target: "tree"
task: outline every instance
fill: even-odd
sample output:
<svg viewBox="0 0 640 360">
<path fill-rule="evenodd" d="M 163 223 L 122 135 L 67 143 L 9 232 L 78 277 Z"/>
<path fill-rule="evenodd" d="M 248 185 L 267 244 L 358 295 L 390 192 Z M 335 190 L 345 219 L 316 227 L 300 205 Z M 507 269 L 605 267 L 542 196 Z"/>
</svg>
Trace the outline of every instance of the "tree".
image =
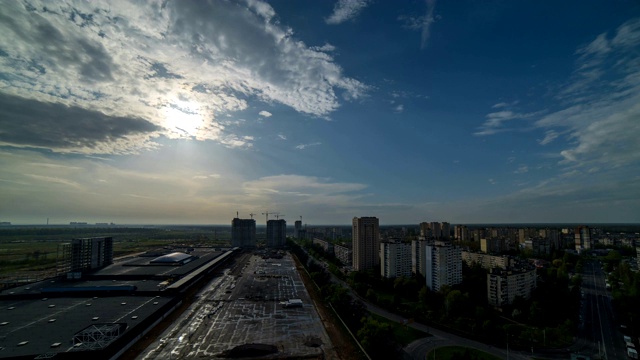
<svg viewBox="0 0 640 360">
<path fill-rule="evenodd" d="M 390 325 L 386 323 L 380 322 L 372 318 L 365 318 L 361 329 L 357 332 L 357 336 L 363 346 L 371 357 L 377 359 L 389 359 L 398 358 L 399 352 L 399 345 L 392 339 L 394 338 L 392 329 Z"/>
</svg>

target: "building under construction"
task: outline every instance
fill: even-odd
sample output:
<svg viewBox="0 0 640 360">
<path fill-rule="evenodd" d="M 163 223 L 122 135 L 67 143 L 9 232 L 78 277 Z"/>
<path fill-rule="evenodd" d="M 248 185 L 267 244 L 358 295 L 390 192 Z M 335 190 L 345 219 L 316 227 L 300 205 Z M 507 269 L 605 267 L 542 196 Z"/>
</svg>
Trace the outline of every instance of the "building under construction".
<svg viewBox="0 0 640 360">
<path fill-rule="evenodd" d="M 112 237 L 95 237 L 91 238 L 79 238 L 73 239 L 71 243 L 65 243 L 58 246 L 58 275 L 67 274 L 68 278 L 80 278 L 83 272 L 94 270 L 104 267 L 113 263 L 113 241 Z"/>
</svg>

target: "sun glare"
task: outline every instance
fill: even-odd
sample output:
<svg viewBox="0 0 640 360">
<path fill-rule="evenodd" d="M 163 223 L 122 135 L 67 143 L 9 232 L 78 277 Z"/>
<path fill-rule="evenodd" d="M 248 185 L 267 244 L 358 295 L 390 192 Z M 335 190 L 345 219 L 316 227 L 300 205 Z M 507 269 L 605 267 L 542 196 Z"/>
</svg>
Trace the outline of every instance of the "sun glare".
<svg viewBox="0 0 640 360">
<path fill-rule="evenodd" d="M 196 136 L 198 131 L 203 125 L 203 119 L 200 113 L 199 104 L 192 101 L 184 101 L 178 100 L 172 102 L 164 108 L 164 112 L 166 120 L 166 128 L 182 137 L 187 136 L 189 137 Z"/>
</svg>

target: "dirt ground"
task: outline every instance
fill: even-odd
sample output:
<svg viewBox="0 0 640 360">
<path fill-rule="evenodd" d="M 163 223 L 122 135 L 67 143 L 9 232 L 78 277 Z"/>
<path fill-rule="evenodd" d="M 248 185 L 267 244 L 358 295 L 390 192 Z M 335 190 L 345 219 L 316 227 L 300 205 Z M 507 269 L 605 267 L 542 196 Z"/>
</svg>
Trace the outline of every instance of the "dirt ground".
<svg viewBox="0 0 640 360">
<path fill-rule="evenodd" d="M 343 360 L 362 359 L 366 359 L 359 349 L 357 345 L 344 327 L 333 311 L 323 302 L 318 289 L 312 281 L 297 257 L 293 253 L 292 255 L 299 273 L 309 294 L 315 305 L 320 317 L 331 340 L 338 358 Z M 333 359 L 330 354 L 326 354 L 326 359 Z"/>
</svg>

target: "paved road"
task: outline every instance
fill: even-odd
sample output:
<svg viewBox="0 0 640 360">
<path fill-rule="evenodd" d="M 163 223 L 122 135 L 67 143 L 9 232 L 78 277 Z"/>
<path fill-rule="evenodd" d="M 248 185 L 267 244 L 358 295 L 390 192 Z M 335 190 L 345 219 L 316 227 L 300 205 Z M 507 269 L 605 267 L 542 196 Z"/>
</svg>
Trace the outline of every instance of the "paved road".
<svg viewBox="0 0 640 360">
<path fill-rule="evenodd" d="M 476 341 L 468 339 L 433 328 L 421 323 L 413 322 L 407 326 L 431 334 L 432 336 L 417 340 L 406 346 L 404 349 L 411 359 L 424 360 L 426 356 L 430 351 L 439 347 L 453 345 L 463 346 L 477 349 L 488 353 L 502 359 L 531 359 L 530 354 L 521 352 L 510 351 L 492 346 Z M 350 288 L 348 284 L 330 273 L 333 281 L 347 288 L 352 296 L 361 300 L 370 312 L 396 322 L 403 323 L 406 319 L 403 317 L 376 306 L 360 296 Z"/>
<path fill-rule="evenodd" d="M 626 349 L 614 317 L 610 293 L 605 286 L 606 275 L 601 269 L 597 261 L 590 260 L 586 262 L 583 270 L 582 301 L 581 315 L 583 320 L 580 336 L 570 350 L 583 354 L 593 356 L 600 354 L 603 359 L 626 359 Z"/>
</svg>

